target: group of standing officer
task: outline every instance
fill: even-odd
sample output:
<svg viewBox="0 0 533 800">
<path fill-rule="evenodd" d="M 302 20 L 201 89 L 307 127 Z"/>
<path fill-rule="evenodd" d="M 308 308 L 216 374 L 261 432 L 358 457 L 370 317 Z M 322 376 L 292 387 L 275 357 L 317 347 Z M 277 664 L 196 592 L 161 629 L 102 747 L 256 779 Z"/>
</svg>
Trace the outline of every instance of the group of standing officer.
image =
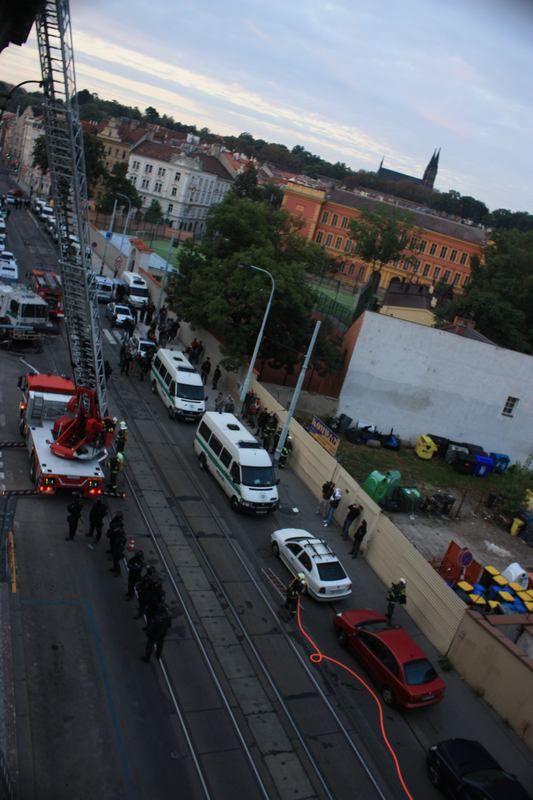
<svg viewBox="0 0 533 800">
<path fill-rule="evenodd" d="M 154 648 L 157 659 L 161 658 L 165 636 L 171 626 L 171 617 L 165 602 L 165 594 L 161 580 L 153 568 L 145 564 L 143 550 L 138 550 L 127 562 L 128 585 L 125 596 L 126 600 L 132 600 L 137 593 L 138 611 L 136 618 L 145 618 L 146 646 L 142 661 L 149 664 Z M 111 573 L 116 577 L 120 576 L 126 550 L 127 537 L 125 532 L 123 512 L 119 511 L 114 514 L 109 523 L 107 534 L 109 545 L 107 552 L 112 561 Z M 85 536 L 96 538 L 87 546 L 94 551 L 102 536 L 104 520 L 108 513 L 107 504 L 101 499 L 97 499 L 89 511 L 89 529 Z M 75 493 L 67 508 L 68 535 L 65 541 L 72 541 L 76 534 L 83 508 L 83 499 L 79 493 Z"/>
</svg>

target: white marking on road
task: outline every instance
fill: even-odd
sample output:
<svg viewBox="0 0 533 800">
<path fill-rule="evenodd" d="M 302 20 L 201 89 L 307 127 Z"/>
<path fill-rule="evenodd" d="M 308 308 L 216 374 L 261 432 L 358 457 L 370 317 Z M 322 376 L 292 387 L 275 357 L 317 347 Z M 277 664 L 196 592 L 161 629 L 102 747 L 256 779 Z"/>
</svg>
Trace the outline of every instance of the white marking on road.
<svg viewBox="0 0 533 800">
<path fill-rule="evenodd" d="M 113 332 L 112 330 L 112 334 L 116 340 L 118 344 L 122 344 L 122 340 L 123 334 L 118 331 L 114 330 Z"/>
<path fill-rule="evenodd" d="M 109 342 L 110 344 L 114 345 L 118 344 L 109 330 L 104 328 L 103 330 L 104 334 Z"/>
<path fill-rule="evenodd" d="M 6 415 L 2 413 L 1 415 L 0 413 L 0 426 L 4 427 L 6 424 Z M 2 399 L 0 396 L 0 401 L 1 403 Z"/>
<path fill-rule="evenodd" d="M 0 472 L 0 480 L 5 480 L 5 474 L 4 472 Z"/>
</svg>

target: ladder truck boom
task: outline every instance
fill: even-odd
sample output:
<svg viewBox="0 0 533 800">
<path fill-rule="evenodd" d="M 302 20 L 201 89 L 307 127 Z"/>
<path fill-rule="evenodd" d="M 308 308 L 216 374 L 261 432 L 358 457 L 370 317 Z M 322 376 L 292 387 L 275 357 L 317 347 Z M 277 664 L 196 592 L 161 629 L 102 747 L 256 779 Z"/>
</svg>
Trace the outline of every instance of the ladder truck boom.
<svg viewBox="0 0 533 800">
<path fill-rule="evenodd" d="M 69 5 L 68 0 L 45 0 L 36 18 L 38 47 L 45 97 L 44 108 L 45 130 L 55 214 L 59 240 L 61 277 L 63 286 L 65 321 L 72 369 L 77 392 L 77 408 L 72 416 L 64 416 L 54 430 L 56 437 L 49 447 L 55 455 L 64 458 L 86 458 L 91 451 L 101 451 L 102 444 L 108 445 L 112 439 L 113 427 L 107 416 L 106 382 L 95 281 L 88 254 L 87 195 L 82 131 L 78 110 Z M 82 246 L 74 250 L 71 237 L 76 237 Z"/>
</svg>

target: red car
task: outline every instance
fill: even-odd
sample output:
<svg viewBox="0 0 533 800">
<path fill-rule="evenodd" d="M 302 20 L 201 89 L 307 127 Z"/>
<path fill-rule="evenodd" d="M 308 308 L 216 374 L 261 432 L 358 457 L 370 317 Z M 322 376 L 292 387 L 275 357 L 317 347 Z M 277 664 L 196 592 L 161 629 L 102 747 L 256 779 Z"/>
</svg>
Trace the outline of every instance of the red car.
<svg viewBox="0 0 533 800">
<path fill-rule="evenodd" d="M 444 697 L 445 685 L 424 653 L 404 629 L 391 623 L 383 614 L 371 610 L 361 609 L 353 609 L 338 614 L 333 620 L 341 646 L 349 648 L 380 689 L 383 701 L 388 705 L 396 705 L 403 709 L 419 708 L 440 702 Z"/>
</svg>

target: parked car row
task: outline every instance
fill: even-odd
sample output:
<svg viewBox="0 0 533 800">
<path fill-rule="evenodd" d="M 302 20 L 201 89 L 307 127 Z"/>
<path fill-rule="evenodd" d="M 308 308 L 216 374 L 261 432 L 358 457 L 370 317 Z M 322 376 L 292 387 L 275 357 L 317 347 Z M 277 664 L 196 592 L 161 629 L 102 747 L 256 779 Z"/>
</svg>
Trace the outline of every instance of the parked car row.
<svg viewBox="0 0 533 800">
<path fill-rule="evenodd" d="M 45 200 L 35 196 L 32 202 L 32 210 L 41 223 L 44 229 L 55 243 L 59 243 L 59 236 L 58 223 L 54 213 L 53 207 L 49 206 Z M 72 234 L 68 235 L 65 229 L 62 236 L 62 244 L 66 251 L 63 255 L 79 255 L 81 251 L 81 247 L 79 239 L 76 235 Z M 91 248 L 86 244 L 86 256 L 90 261 L 91 255 Z"/>
</svg>

